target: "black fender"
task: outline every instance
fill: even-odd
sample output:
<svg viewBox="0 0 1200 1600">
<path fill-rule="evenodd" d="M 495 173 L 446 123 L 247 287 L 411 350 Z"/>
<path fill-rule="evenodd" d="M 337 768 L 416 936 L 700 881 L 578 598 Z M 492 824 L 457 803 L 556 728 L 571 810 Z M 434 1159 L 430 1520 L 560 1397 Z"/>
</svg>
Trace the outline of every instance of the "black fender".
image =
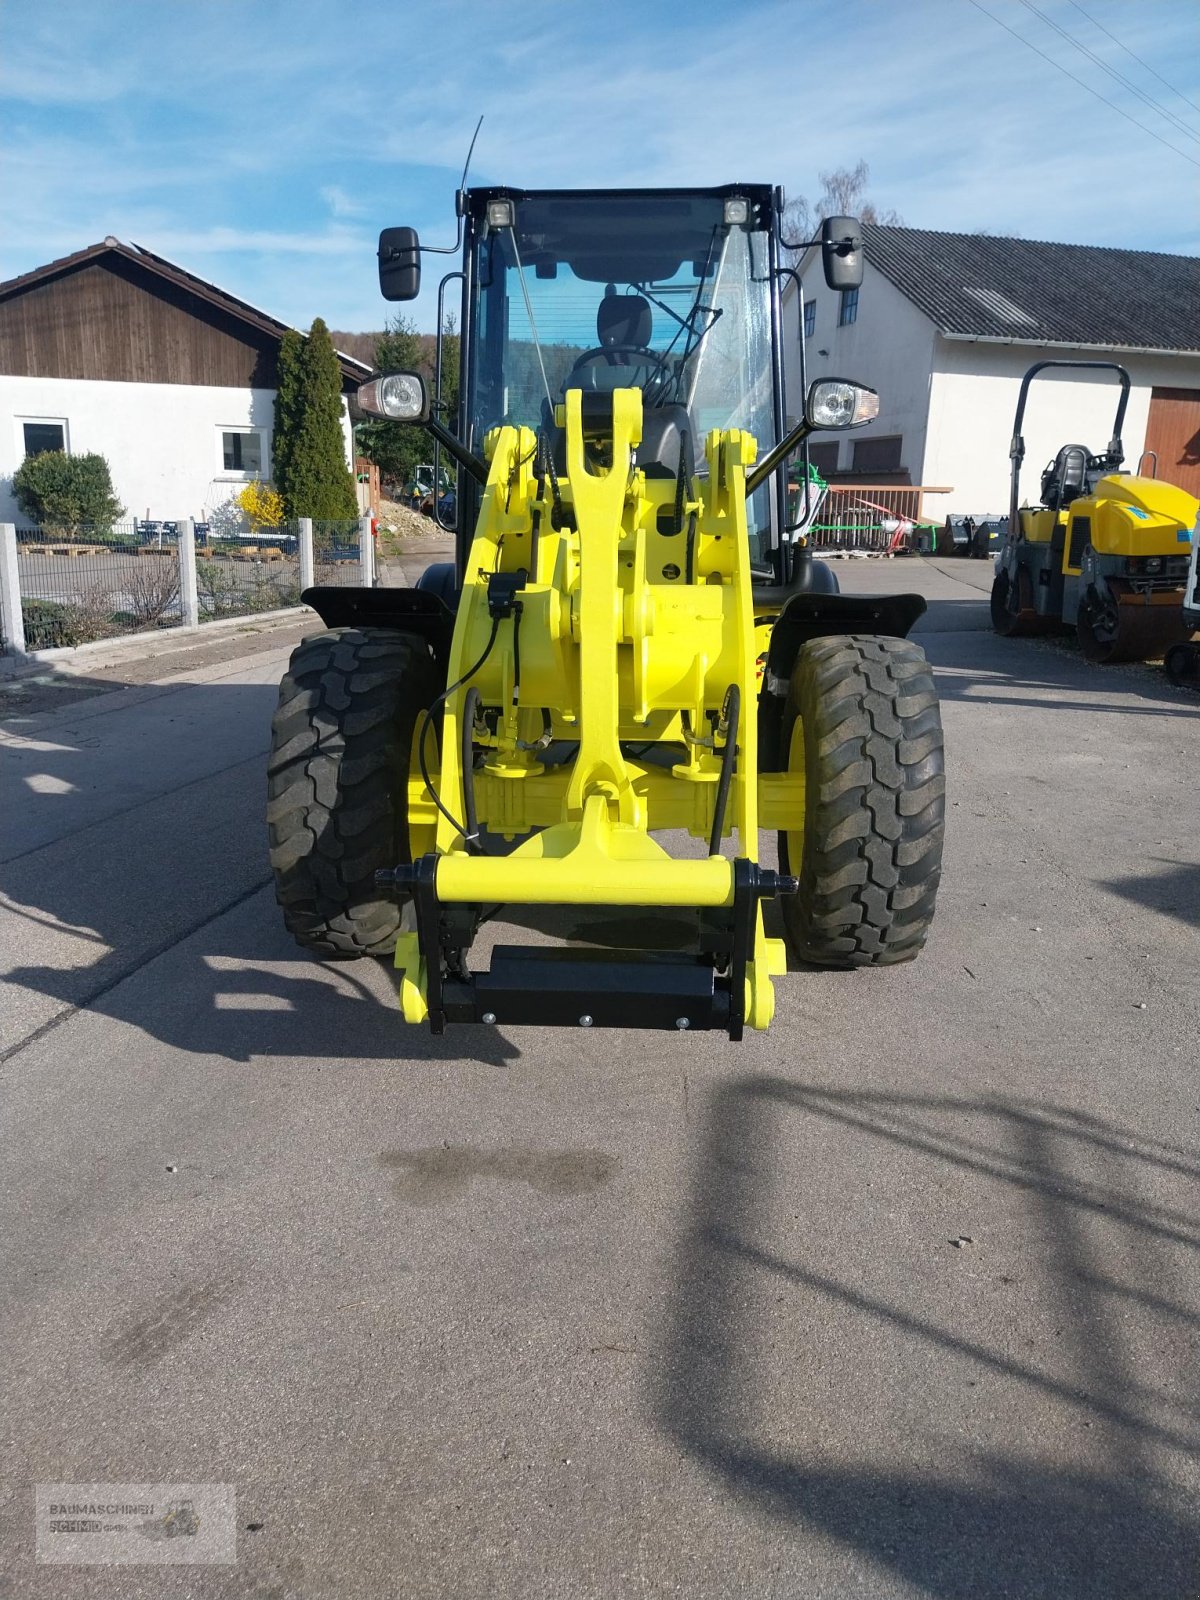
<svg viewBox="0 0 1200 1600">
<path fill-rule="evenodd" d="M 790 677 L 801 646 L 811 639 L 838 634 L 870 634 L 904 638 L 927 608 L 926 598 L 917 594 L 901 594 L 889 596 L 865 596 L 819 593 L 795 594 L 785 602 L 772 631 L 767 662 L 768 676 L 787 682 Z M 761 610 L 756 592 L 756 613 Z"/>
<path fill-rule="evenodd" d="M 438 594 L 422 588 L 373 588 L 354 586 L 315 586 L 303 590 L 300 599 L 315 610 L 327 628 L 390 629 L 424 637 L 439 662 L 447 659 L 454 626 L 454 613 Z"/>
<path fill-rule="evenodd" d="M 457 580 L 456 568 L 454 562 L 440 562 L 429 565 L 417 580 L 416 587 L 418 591 L 436 594 L 453 612 L 457 610 L 460 592 Z"/>
</svg>

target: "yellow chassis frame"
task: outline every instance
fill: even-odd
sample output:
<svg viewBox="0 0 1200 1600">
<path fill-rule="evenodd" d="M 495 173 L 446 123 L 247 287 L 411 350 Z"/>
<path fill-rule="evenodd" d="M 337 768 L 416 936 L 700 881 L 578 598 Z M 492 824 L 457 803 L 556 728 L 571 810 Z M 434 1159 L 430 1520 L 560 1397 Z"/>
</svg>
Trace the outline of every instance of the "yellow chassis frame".
<svg viewBox="0 0 1200 1600">
<path fill-rule="evenodd" d="M 461 720 L 469 687 L 498 716 L 473 730 L 473 744 L 488 755 L 473 777 L 478 819 L 491 833 L 523 841 L 504 857 L 469 853 L 463 834 L 438 809 L 415 764 L 407 794 L 410 838 L 437 852 L 436 893 L 440 903 L 730 907 L 734 899 L 733 862 L 724 856 L 673 858 L 650 834 L 680 828 L 708 843 L 713 824 L 722 753 L 708 714 L 721 711 L 731 685 L 740 691 L 740 726 L 723 836 L 736 835 L 736 855 L 757 863 L 759 827 L 795 831 L 803 827 L 803 777 L 758 772 L 756 701 L 773 618 L 755 623 L 744 479 L 758 452 L 754 437 L 740 430 L 714 431 L 706 438 L 707 480 L 687 485 L 683 533 L 675 525 L 675 482 L 648 477 L 635 463 L 642 432 L 642 395 L 636 388 L 613 393 L 611 446 L 586 438 L 581 391 L 569 390 L 557 418 L 566 435 L 566 474 L 558 480 L 564 517 L 557 519 L 551 485 L 536 476 L 536 437 L 526 428 L 500 427 L 484 441 L 490 470 L 467 568 L 450 651 L 448 682 L 455 685 L 495 640 L 474 677 L 447 697 L 434 787 L 451 814 L 462 815 Z M 767 938 L 757 905 L 752 954 L 746 968 L 745 1024 L 766 1029 L 774 1011 L 772 978 L 787 967 L 782 941 Z M 416 933 L 403 933 L 395 949 L 404 1017 L 418 1023 L 428 1016 L 427 976 Z M 496 624 L 488 611 L 488 577 L 525 571 L 518 612 Z M 622 743 L 685 745 L 688 758 L 669 768 L 629 758 Z M 553 738 L 579 742 L 573 763 L 547 767 L 538 758 L 546 711 Z M 687 540 L 693 540 L 692 581 L 688 583 Z"/>
</svg>

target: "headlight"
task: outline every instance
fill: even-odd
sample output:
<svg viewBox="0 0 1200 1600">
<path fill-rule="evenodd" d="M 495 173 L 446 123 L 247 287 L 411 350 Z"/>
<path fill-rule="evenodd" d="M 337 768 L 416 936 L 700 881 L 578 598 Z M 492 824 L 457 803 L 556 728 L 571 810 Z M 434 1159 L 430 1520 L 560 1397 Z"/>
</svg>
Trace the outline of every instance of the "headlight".
<svg viewBox="0 0 1200 1600">
<path fill-rule="evenodd" d="M 816 381 L 809 390 L 807 418 L 812 428 L 818 430 L 831 430 L 851 428 L 873 420 L 879 413 L 879 396 L 875 391 L 865 386 L 837 378 Z"/>
<path fill-rule="evenodd" d="M 398 421 L 420 422 L 425 420 L 427 413 L 425 387 L 421 377 L 414 373 L 398 373 L 378 378 L 360 387 L 357 392 L 357 401 L 362 410 L 370 414 Z"/>
</svg>

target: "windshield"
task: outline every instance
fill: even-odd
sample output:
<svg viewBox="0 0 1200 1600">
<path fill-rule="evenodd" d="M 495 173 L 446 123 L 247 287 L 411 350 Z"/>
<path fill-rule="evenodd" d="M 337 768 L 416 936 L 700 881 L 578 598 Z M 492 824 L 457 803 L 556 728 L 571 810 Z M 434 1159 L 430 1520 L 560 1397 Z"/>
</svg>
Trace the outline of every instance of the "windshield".
<svg viewBox="0 0 1200 1600">
<path fill-rule="evenodd" d="M 514 201 L 515 224 L 484 233 L 476 243 L 473 380 L 468 412 L 473 442 L 501 423 L 541 427 L 567 387 L 608 390 L 622 385 L 642 388 L 646 406 L 683 405 L 689 413 L 700 471 L 705 436 L 713 428 L 740 427 L 756 435 L 761 456 L 775 444 L 767 219 L 750 206 L 748 223 L 726 223 L 722 197 L 666 195 L 534 196 Z M 765 485 L 748 507 L 756 554 L 768 527 L 770 498 Z"/>
</svg>

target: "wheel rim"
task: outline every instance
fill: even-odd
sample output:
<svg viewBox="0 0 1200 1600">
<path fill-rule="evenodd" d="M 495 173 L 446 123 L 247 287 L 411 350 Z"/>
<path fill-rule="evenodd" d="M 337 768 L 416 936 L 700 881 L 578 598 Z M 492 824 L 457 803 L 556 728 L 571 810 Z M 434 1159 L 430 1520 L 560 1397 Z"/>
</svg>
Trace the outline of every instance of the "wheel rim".
<svg viewBox="0 0 1200 1600">
<path fill-rule="evenodd" d="M 1118 650 L 1120 622 L 1118 606 L 1110 600 L 1106 605 L 1093 591 L 1086 596 L 1078 614 L 1077 631 L 1083 653 L 1091 660 L 1102 663 L 1112 659 Z"/>
</svg>

